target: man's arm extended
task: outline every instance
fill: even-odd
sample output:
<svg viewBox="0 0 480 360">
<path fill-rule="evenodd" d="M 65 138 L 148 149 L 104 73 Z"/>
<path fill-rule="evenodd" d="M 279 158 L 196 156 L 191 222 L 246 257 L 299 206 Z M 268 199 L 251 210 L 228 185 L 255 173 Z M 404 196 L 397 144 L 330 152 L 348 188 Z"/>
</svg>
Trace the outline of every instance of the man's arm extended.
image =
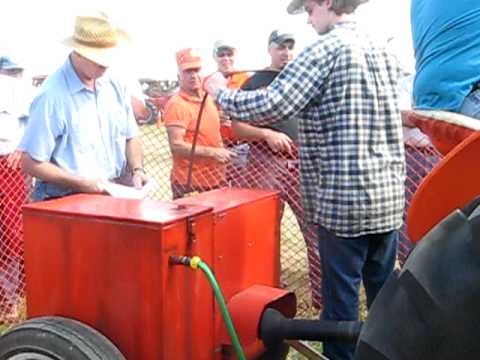
<svg viewBox="0 0 480 360">
<path fill-rule="evenodd" d="M 44 181 L 53 183 L 85 193 L 99 193 L 103 192 L 100 179 L 91 179 L 84 177 L 76 176 L 64 170 L 50 162 L 42 162 L 34 160 L 28 153 L 23 152 L 21 160 L 21 166 L 24 171 L 32 176 L 40 179 Z"/>
<path fill-rule="evenodd" d="M 259 127 L 236 121 L 232 121 L 232 128 L 234 133 L 237 138 L 245 140 L 261 140 L 266 142 L 272 151 L 277 152 L 285 152 L 290 153 L 292 149 L 293 143 L 289 136 L 281 132 L 276 131 L 271 129 Z"/>
<path fill-rule="evenodd" d="M 170 147 L 172 154 L 188 158 L 190 155 L 192 144 L 185 141 L 186 129 L 179 126 L 167 126 L 167 130 Z M 198 158 L 211 158 L 221 163 L 227 163 L 237 154 L 222 147 L 217 148 L 217 147 L 204 146 L 196 144 L 194 156 Z"/>
</svg>

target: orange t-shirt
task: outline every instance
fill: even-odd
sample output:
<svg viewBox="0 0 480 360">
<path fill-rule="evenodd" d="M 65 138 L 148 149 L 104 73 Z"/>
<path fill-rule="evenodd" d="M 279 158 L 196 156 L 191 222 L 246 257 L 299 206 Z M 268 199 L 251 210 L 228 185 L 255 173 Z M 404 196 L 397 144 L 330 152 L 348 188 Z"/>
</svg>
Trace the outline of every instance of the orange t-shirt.
<svg viewBox="0 0 480 360">
<path fill-rule="evenodd" d="M 246 72 L 239 72 L 241 73 L 236 73 L 232 75 L 228 78 L 227 87 L 230 89 L 240 89 L 243 84 L 249 79 L 251 75 Z M 232 124 L 225 124 L 221 123 L 221 134 L 223 139 L 231 141 L 235 139 L 231 125 Z"/>
<path fill-rule="evenodd" d="M 250 78 L 250 74 L 246 72 L 240 72 L 232 75 L 228 78 L 227 87 L 231 89 L 238 89 Z"/>
<path fill-rule="evenodd" d="M 184 141 L 192 143 L 202 99 L 191 96 L 180 90 L 180 93 L 172 97 L 166 104 L 164 116 L 164 121 L 166 126 L 178 126 L 186 129 Z M 220 131 L 220 121 L 218 111 L 212 98 L 208 96 L 204 107 L 197 139 L 197 146 L 223 147 Z M 203 187 L 215 187 L 224 181 L 225 177 L 225 165 L 210 158 L 194 158 L 194 159 L 192 171 L 192 186 Z M 173 155 L 173 165 L 171 178 L 173 182 L 177 182 L 184 185 L 187 183 L 188 171 L 190 160 L 188 157 Z"/>
</svg>

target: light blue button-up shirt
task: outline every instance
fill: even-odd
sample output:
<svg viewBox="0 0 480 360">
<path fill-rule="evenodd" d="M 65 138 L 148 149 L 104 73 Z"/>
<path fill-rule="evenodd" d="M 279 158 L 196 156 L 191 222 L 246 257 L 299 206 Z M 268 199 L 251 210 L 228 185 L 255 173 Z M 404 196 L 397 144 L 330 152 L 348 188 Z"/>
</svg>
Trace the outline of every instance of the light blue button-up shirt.
<svg viewBox="0 0 480 360">
<path fill-rule="evenodd" d="M 126 165 L 126 142 L 137 135 L 138 129 L 134 118 L 130 100 L 126 87 L 111 77 L 108 71 L 100 78 L 96 79 L 96 91 L 86 88 L 77 75 L 69 58 L 64 65 L 46 80 L 30 108 L 30 121 L 18 149 L 26 152 L 36 161 L 53 163 L 71 174 L 93 178 L 110 179 L 120 176 Z M 34 192 L 32 196 L 33 200 L 42 200 L 46 198 L 63 196 L 73 192 L 71 189 L 37 179 Z"/>
</svg>

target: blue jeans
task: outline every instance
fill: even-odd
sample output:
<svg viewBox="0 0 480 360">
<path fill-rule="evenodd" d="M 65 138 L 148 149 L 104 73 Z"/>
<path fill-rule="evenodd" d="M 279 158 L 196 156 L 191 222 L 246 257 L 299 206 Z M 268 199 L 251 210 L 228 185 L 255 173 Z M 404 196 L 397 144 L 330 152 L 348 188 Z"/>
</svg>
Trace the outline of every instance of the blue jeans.
<svg viewBox="0 0 480 360">
<path fill-rule="evenodd" d="M 465 99 L 460 110 L 460 113 L 475 118 L 480 119 L 480 89 L 477 89 L 468 95 Z"/>
<path fill-rule="evenodd" d="M 322 292 L 324 303 L 324 308 L 321 315 L 321 319 L 330 320 L 358 320 L 360 282 L 363 281 L 367 298 L 367 304 L 369 308 L 377 294 L 393 270 L 396 258 L 398 239 L 398 230 L 380 234 L 372 234 L 351 238 L 338 237 L 319 225 L 318 230 L 320 251 L 323 276 L 322 282 Z M 353 359 L 355 344 L 330 341 L 323 344 L 324 353 L 330 360 L 346 360 Z"/>
</svg>

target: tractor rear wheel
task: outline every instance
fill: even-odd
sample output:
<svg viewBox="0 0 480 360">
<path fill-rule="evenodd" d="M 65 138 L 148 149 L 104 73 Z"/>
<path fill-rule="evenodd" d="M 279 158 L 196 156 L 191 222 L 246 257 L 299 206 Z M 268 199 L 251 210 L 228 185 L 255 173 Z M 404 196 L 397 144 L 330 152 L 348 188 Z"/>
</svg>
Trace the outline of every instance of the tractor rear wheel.
<svg viewBox="0 0 480 360">
<path fill-rule="evenodd" d="M 113 360 L 126 360 L 120 352 L 106 337 L 94 329 L 75 320 L 59 317 L 39 317 L 24 322 L 16 326 L 0 337 L 0 360 L 102 360 L 106 359 Z"/>
</svg>

